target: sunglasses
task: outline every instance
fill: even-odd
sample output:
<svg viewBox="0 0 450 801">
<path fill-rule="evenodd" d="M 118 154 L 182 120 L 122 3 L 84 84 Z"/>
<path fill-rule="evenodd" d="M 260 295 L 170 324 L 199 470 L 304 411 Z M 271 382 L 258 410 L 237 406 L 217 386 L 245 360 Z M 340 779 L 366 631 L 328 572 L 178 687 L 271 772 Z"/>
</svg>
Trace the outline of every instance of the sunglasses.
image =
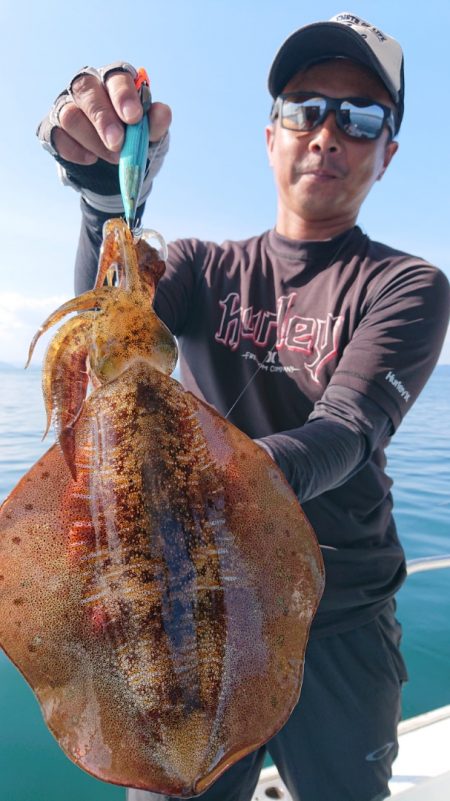
<svg viewBox="0 0 450 801">
<path fill-rule="evenodd" d="M 353 138 L 375 140 L 381 135 L 385 124 L 389 127 L 392 138 L 395 134 L 395 122 L 393 110 L 368 98 L 351 97 L 347 98 L 332 98 L 327 96 L 301 92 L 283 93 L 275 100 L 271 114 L 272 122 L 279 116 L 282 127 L 294 131 L 309 132 L 322 124 L 330 111 L 334 111 L 337 125 L 344 133 Z"/>
</svg>

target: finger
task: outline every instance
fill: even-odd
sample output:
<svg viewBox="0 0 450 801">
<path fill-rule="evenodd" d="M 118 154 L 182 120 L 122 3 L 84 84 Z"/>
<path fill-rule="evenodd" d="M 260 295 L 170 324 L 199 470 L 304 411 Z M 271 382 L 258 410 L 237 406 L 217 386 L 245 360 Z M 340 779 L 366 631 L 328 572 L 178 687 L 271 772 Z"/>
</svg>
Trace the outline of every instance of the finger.
<svg viewBox="0 0 450 801">
<path fill-rule="evenodd" d="M 97 156 L 83 147 L 61 128 L 53 128 L 52 138 L 54 146 L 58 154 L 64 159 L 72 163 L 83 165 L 87 165 L 94 164 L 97 160 Z"/>
<path fill-rule="evenodd" d="M 168 105 L 158 102 L 153 103 L 149 112 L 150 141 L 155 142 L 160 140 L 166 133 L 171 123 L 172 117 L 172 113 L 170 108 Z"/>
<path fill-rule="evenodd" d="M 73 103 L 69 103 L 64 106 L 59 115 L 59 124 L 61 129 L 77 142 L 80 147 L 98 157 L 111 163 L 117 163 L 119 158 L 119 153 L 109 150 L 103 143 L 94 127 L 81 109 Z"/>
<path fill-rule="evenodd" d="M 142 118 L 142 105 L 131 74 L 124 72 L 113 72 L 106 80 L 105 85 L 112 105 L 116 113 L 123 122 L 129 124 L 135 124 Z"/>
<path fill-rule="evenodd" d="M 88 74 L 82 74 L 73 81 L 71 88 L 71 93 L 76 104 L 84 113 L 92 125 L 108 151 L 117 152 L 123 143 L 124 131 L 122 123 L 118 117 L 104 86 L 96 77 Z"/>
<path fill-rule="evenodd" d="M 125 123 L 134 124 L 142 118 L 142 105 L 132 77 L 129 73 L 113 73 L 106 81 L 106 87 L 113 105 L 118 115 Z M 150 141 L 158 141 L 166 133 L 171 123 L 172 115 L 170 107 L 160 102 L 154 102 L 151 107 L 149 119 L 150 125 Z"/>
</svg>

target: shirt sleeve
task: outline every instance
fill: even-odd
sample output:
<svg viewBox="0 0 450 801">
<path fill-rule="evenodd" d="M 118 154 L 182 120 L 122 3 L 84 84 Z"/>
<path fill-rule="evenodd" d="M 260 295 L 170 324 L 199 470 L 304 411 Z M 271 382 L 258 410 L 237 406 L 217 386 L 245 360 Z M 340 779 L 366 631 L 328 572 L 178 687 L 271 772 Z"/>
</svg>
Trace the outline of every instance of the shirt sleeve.
<svg viewBox="0 0 450 801">
<path fill-rule="evenodd" d="M 395 430 L 420 393 L 437 362 L 447 330 L 450 301 L 450 292 L 447 278 L 442 272 L 428 264 L 409 261 L 394 265 L 384 273 L 382 283 L 368 298 L 359 323 L 344 351 L 329 386 L 347 387 L 363 394 L 379 405 L 391 419 Z"/>
<path fill-rule="evenodd" d="M 166 266 L 166 270 L 158 285 L 154 306 L 156 312 L 175 336 L 179 336 L 185 328 L 189 315 L 192 310 L 193 301 L 198 283 L 201 279 L 206 261 L 207 243 L 192 239 L 182 239 L 169 244 L 169 253 Z"/>
<path fill-rule="evenodd" d="M 255 441 L 269 453 L 281 469 L 302 504 L 303 503 L 346 482 L 364 466 L 377 446 L 388 438 L 392 429 L 392 422 L 386 413 L 375 403 L 360 393 L 344 387 L 329 387 L 315 406 L 306 424 L 299 428 L 271 435 Z"/>
<path fill-rule="evenodd" d="M 58 171 L 61 182 L 79 192 L 88 205 L 111 216 L 123 215 L 123 204 L 120 192 L 119 175 L 118 165 L 107 162 L 99 158 L 93 165 L 81 165 L 66 161 L 58 155 L 54 156 L 58 164 Z M 158 173 L 163 163 L 169 148 L 170 135 L 166 133 L 164 137 L 157 142 L 149 143 L 148 156 L 140 196 L 142 206 L 152 190 L 153 180 Z"/>
</svg>

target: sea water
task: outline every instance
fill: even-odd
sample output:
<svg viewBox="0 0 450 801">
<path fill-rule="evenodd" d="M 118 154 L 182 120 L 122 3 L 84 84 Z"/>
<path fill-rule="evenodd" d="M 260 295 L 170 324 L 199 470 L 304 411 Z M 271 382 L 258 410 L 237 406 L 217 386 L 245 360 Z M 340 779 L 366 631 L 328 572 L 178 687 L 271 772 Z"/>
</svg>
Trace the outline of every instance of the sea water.
<svg viewBox="0 0 450 801">
<path fill-rule="evenodd" d="M 450 365 L 437 368 L 419 399 L 403 422 L 388 450 L 388 472 L 394 480 L 394 510 L 399 532 L 408 559 L 450 553 L 449 523 L 450 507 Z M 124 801 L 124 790 L 103 783 L 87 775 L 65 757 L 44 724 L 38 705 L 29 687 L 4 655 L 0 653 L 0 801 Z M 450 702 L 450 569 L 411 575 L 398 595 L 398 615 L 403 625 L 403 651 L 408 667 L 410 679 L 404 690 L 403 717 L 409 717 Z M 40 440 L 46 424 L 41 394 L 39 370 L 0 369 L 0 500 L 6 496 L 25 472 L 50 445 Z"/>
</svg>

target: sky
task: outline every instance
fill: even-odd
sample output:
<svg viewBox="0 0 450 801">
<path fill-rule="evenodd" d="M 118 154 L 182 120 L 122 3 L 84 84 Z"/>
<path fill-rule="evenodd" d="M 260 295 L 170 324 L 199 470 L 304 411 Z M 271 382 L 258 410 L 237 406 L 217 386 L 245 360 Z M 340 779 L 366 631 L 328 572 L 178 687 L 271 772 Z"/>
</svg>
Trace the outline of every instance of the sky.
<svg viewBox="0 0 450 801">
<path fill-rule="evenodd" d="M 31 337 L 47 314 L 73 294 L 73 266 L 79 228 L 79 195 L 59 183 L 52 158 L 37 143 L 34 131 L 54 99 L 81 65 L 104 65 L 120 58 L 146 67 L 151 77 L 153 98 L 170 104 L 173 111 L 171 149 L 147 205 L 144 224 L 160 231 L 167 240 L 188 235 L 215 240 L 247 238 L 275 225 L 276 200 L 271 172 L 266 159 L 264 132 L 270 107 L 266 78 L 274 55 L 285 38 L 298 27 L 349 10 L 400 40 L 405 53 L 406 107 L 397 153 L 382 181 L 376 184 L 361 211 L 358 223 L 373 238 L 427 259 L 450 275 L 450 251 L 448 245 L 450 164 L 448 142 L 450 127 L 448 36 L 450 9 L 449 0 L 431 0 L 420 7 L 404 0 L 354 0 L 347 2 L 281 0 L 150 0 L 63 3 L 45 0 L 21 3 L 0 0 L 2 143 L 0 210 L 0 361 L 23 365 Z M 450 341 L 447 337 L 440 363 L 450 363 Z M 35 365 L 41 360 L 45 343 L 37 347 Z"/>
</svg>

